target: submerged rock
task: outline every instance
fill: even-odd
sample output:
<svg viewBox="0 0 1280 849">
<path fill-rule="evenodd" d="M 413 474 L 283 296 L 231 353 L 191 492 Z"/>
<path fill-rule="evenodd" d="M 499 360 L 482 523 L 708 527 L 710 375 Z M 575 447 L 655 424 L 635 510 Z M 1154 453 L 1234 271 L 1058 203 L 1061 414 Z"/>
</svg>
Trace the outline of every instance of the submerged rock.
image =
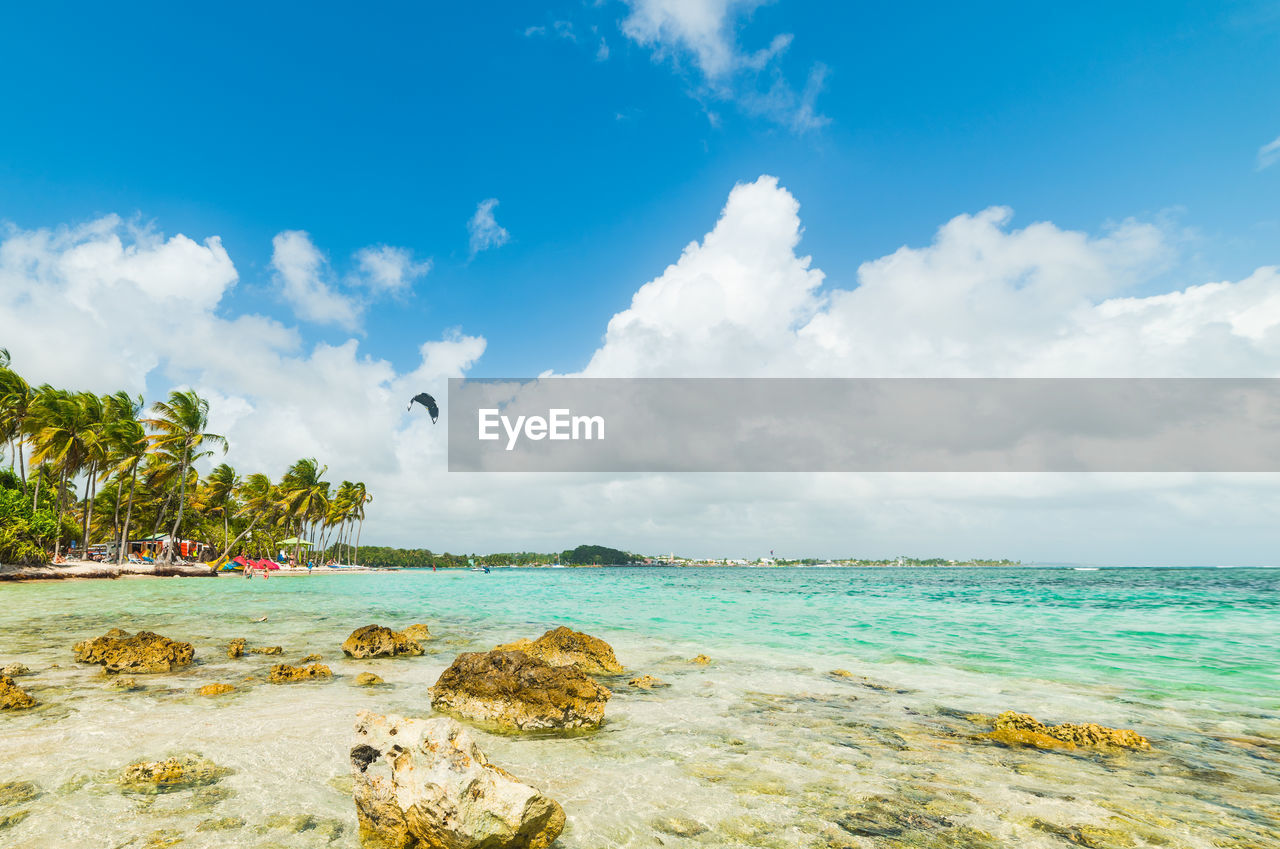
<svg viewBox="0 0 1280 849">
<path fill-rule="evenodd" d="M 21 810 L 6 814 L 0 814 L 0 830 L 4 830 L 16 825 L 26 819 L 32 812 L 29 810 Z"/>
<path fill-rule="evenodd" d="M 215 783 L 232 771 L 198 755 L 186 754 L 155 762 L 138 762 L 130 765 L 120 775 L 119 782 L 125 790 L 152 794 L 165 793 L 205 786 Z"/>
<path fill-rule="evenodd" d="M 13 663 L 0 669 L 0 676 L 17 677 L 34 674 L 28 667 L 21 663 Z"/>
<path fill-rule="evenodd" d="M 517 730 L 591 728 L 601 724 L 610 692 L 575 667 L 556 667 L 521 651 L 463 652 L 441 675 L 432 689 L 432 706 L 439 710 Z"/>
<path fill-rule="evenodd" d="M 704 654 L 699 654 L 689 660 L 690 663 L 700 665 L 708 665 L 712 662 L 710 657 L 709 657 Z"/>
<path fill-rule="evenodd" d="M 1050 749 L 1070 749 L 1078 747 L 1100 749 L 1120 748 L 1148 750 L 1152 747 L 1147 739 L 1131 730 L 1111 728 L 1091 723 L 1065 723 L 1049 726 L 1028 715 L 1006 710 L 995 719 L 993 731 L 984 736 L 1000 743 Z"/>
<path fill-rule="evenodd" d="M 419 643 L 404 634 L 383 626 L 375 625 L 368 625 L 354 631 L 341 646 L 344 654 L 357 659 L 376 657 L 419 656 L 425 652 Z"/>
<path fill-rule="evenodd" d="M 377 675 L 369 672 L 365 672 L 358 674 L 355 680 L 356 685 L 361 686 L 373 686 L 380 685 L 385 683 L 383 679 Z"/>
<path fill-rule="evenodd" d="M 82 663 L 103 665 L 108 673 L 164 673 L 189 665 L 195 656 L 191 643 L 175 641 L 152 632 L 142 631 L 134 635 L 118 629 L 113 629 L 103 636 L 81 642 L 74 645 L 75 661 Z"/>
<path fill-rule="evenodd" d="M 302 658 L 299 662 L 301 664 L 306 664 L 319 662 L 323 660 L 323 657 L 319 654 L 311 654 Z"/>
<path fill-rule="evenodd" d="M 37 704 L 37 700 L 16 684 L 10 676 L 0 675 L 0 710 L 19 710 L 31 708 Z"/>
<path fill-rule="evenodd" d="M 665 834 L 681 837 L 694 837 L 708 831 L 708 826 L 689 817 L 673 815 L 657 817 L 651 824 L 654 829 Z"/>
<path fill-rule="evenodd" d="M 231 830 L 241 828 L 247 823 L 243 818 L 231 816 L 226 816 L 206 819 L 200 822 L 196 827 L 196 832 L 209 832 Z"/>
<path fill-rule="evenodd" d="M 279 646 L 268 646 L 266 647 L 254 647 L 248 649 L 248 653 L 253 654 L 274 656 L 283 655 L 283 647 Z"/>
<path fill-rule="evenodd" d="M 632 679 L 628 682 L 629 686 L 647 690 L 669 687 L 669 684 L 651 675 L 646 674 Z"/>
<path fill-rule="evenodd" d="M 29 781 L 7 781 L 0 783 L 0 807 L 22 804 L 37 799 L 43 794 L 39 785 Z"/>
<path fill-rule="evenodd" d="M 449 717 L 420 720 L 362 712 L 358 715 L 351 757 L 355 801 L 362 839 L 401 849 L 547 849 L 564 829 L 565 815 L 559 804 L 489 762 L 465 728 Z"/>
<path fill-rule="evenodd" d="M 427 641 L 432 639 L 428 626 L 425 624 L 418 623 L 409 626 L 401 632 L 404 636 L 417 642 Z"/>
<path fill-rule="evenodd" d="M 830 671 L 828 674 L 835 677 L 844 678 L 853 678 L 854 674 L 847 669 L 839 668 Z"/>
<path fill-rule="evenodd" d="M 536 640 L 522 640 L 496 647 L 496 651 L 522 651 L 557 667 L 576 666 L 589 674 L 618 674 L 624 671 L 617 659 L 611 646 L 599 638 L 562 626 L 548 631 Z"/>
<path fill-rule="evenodd" d="M 210 697 L 222 695 L 233 692 L 237 689 L 234 685 L 223 683 L 212 683 L 201 687 L 196 691 L 199 696 Z"/>
<path fill-rule="evenodd" d="M 109 685 L 111 689 L 129 692 L 143 689 L 132 676 L 121 676 L 112 679 Z"/>
<path fill-rule="evenodd" d="M 233 659 L 242 657 L 245 653 L 247 640 L 243 638 L 237 638 L 228 643 L 227 652 L 228 657 Z"/>
<path fill-rule="evenodd" d="M 332 677 L 332 672 L 328 666 L 321 664 L 314 664 L 304 667 L 297 667 L 286 664 L 279 664 L 271 668 L 269 675 L 269 681 L 276 684 L 321 679 L 328 679 Z"/>
</svg>

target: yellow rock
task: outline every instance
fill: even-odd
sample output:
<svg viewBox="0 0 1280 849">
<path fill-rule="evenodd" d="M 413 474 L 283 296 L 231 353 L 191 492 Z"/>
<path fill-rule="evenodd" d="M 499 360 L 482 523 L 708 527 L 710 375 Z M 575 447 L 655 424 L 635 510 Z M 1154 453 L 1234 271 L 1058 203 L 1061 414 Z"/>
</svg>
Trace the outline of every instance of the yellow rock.
<svg viewBox="0 0 1280 849">
<path fill-rule="evenodd" d="M 700 654 L 689 660 L 691 661 L 688 662 L 699 665 L 708 665 L 712 662 L 710 658 L 704 654 Z"/>
<path fill-rule="evenodd" d="M 221 695 L 232 692 L 236 689 L 233 685 L 224 683 L 213 683 L 201 687 L 197 690 L 197 694 L 201 696 L 209 697 Z"/>
</svg>

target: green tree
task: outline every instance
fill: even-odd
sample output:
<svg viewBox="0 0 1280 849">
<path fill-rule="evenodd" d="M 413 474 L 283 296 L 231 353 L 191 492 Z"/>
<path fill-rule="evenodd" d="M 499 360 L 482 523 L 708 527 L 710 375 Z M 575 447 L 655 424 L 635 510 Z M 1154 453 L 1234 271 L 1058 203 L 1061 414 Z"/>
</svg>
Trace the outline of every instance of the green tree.
<svg viewBox="0 0 1280 849">
<path fill-rule="evenodd" d="M 177 516 L 170 532 L 170 541 L 161 558 L 166 562 L 172 562 L 184 516 L 188 473 L 192 463 L 204 445 L 221 446 L 224 454 L 229 446 L 225 437 L 207 431 L 209 407 L 208 401 L 200 397 L 192 390 L 181 391 L 173 390 L 167 402 L 157 402 L 152 406 L 153 417 L 145 421 L 155 432 L 151 437 L 153 444 L 179 459 L 178 475 L 179 479 L 178 507 Z"/>
</svg>

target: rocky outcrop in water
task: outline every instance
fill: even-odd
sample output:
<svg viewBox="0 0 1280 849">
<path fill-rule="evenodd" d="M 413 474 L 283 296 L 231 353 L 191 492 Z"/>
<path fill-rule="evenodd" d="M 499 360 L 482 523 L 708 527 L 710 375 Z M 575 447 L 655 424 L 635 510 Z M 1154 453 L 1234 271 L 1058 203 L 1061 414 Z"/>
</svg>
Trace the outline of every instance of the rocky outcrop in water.
<svg viewBox="0 0 1280 849">
<path fill-rule="evenodd" d="M 489 762 L 465 728 L 451 718 L 413 719 L 362 712 L 358 715 L 351 756 L 355 799 L 361 839 L 365 842 L 403 849 L 547 849 L 564 829 L 565 815 L 559 804 Z"/>
<path fill-rule="evenodd" d="M 227 657 L 234 659 L 242 657 L 245 653 L 247 640 L 243 638 L 236 638 L 229 643 L 227 649 Z"/>
<path fill-rule="evenodd" d="M 628 682 L 629 686 L 647 690 L 669 687 L 669 684 L 651 675 L 646 674 L 632 679 Z"/>
<path fill-rule="evenodd" d="M 213 683 L 202 686 L 197 690 L 197 694 L 204 697 L 210 697 L 222 695 L 233 692 L 237 689 L 234 685 L 223 683 Z"/>
<path fill-rule="evenodd" d="M 365 687 L 381 685 L 385 683 L 383 679 L 374 673 L 364 672 L 357 675 L 355 681 L 356 685 Z"/>
<path fill-rule="evenodd" d="M 431 640 L 432 637 L 426 624 L 419 623 L 410 625 L 401 632 L 406 637 L 420 643 Z"/>
<path fill-rule="evenodd" d="M 432 689 L 432 706 L 438 710 L 516 730 L 594 728 L 602 722 L 610 691 L 589 678 L 575 666 L 555 667 L 522 651 L 496 651 L 465 653 L 458 656 L 450 667 L 443 672 Z"/>
<path fill-rule="evenodd" d="M 191 643 L 179 642 L 151 632 L 143 631 L 133 635 L 119 629 L 113 629 L 103 636 L 75 644 L 74 649 L 76 662 L 102 665 L 108 673 L 165 673 L 189 665 L 195 656 Z"/>
<path fill-rule="evenodd" d="M 272 684 L 292 683 L 302 681 L 327 679 L 332 678 L 332 672 L 328 666 L 321 664 L 313 664 L 303 667 L 293 666 L 286 664 L 279 664 L 271 668 L 268 680 Z"/>
<path fill-rule="evenodd" d="M 522 651 L 557 667 L 576 666 L 588 674 L 618 674 L 624 671 L 611 646 L 599 638 L 562 626 L 548 631 L 536 640 L 521 640 L 496 647 L 496 651 Z"/>
<path fill-rule="evenodd" d="M 127 791 L 146 793 L 166 793 L 214 784 L 232 771 L 199 755 L 185 754 L 154 762 L 138 762 L 124 768 L 117 782 Z"/>
<path fill-rule="evenodd" d="M 12 663 L 0 669 L 0 675 L 14 678 L 34 674 L 28 667 L 21 663 Z"/>
<path fill-rule="evenodd" d="M 402 632 L 397 632 L 387 627 L 376 625 L 368 625 L 354 631 L 342 645 L 343 652 L 348 656 L 359 659 L 377 657 L 418 656 L 425 652 L 419 643 Z"/>
<path fill-rule="evenodd" d="M 1080 748 L 1103 749 L 1133 749 L 1148 750 L 1152 747 L 1146 738 L 1132 730 L 1111 728 L 1091 723 L 1064 723 L 1056 725 L 1047 725 L 1026 714 L 1006 710 L 995 719 L 994 730 L 984 736 L 1002 744 L 1047 749 L 1069 749 Z"/>
<path fill-rule="evenodd" d="M 690 663 L 697 665 L 711 665 L 711 658 L 704 654 L 699 654 L 689 660 Z"/>
<path fill-rule="evenodd" d="M 264 647 L 252 647 L 247 650 L 249 654 L 265 655 L 270 656 L 278 656 L 283 654 L 283 647 L 279 646 L 268 646 Z"/>
<path fill-rule="evenodd" d="M 21 710 L 33 707 L 37 704 L 37 700 L 17 685 L 11 677 L 0 675 L 0 710 Z"/>
</svg>

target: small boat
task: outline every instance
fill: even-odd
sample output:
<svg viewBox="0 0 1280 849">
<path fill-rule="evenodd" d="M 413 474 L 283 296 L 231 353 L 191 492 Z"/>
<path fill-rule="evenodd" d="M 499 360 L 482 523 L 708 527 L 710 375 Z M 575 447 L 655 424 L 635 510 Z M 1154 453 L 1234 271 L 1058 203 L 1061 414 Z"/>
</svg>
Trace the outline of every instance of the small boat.
<svg viewBox="0 0 1280 849">
<path fill-rule="evenodd" d="M 1073 571 L 1099 571 L 1098 567 L 1073 567 Z"/>
</svg>

